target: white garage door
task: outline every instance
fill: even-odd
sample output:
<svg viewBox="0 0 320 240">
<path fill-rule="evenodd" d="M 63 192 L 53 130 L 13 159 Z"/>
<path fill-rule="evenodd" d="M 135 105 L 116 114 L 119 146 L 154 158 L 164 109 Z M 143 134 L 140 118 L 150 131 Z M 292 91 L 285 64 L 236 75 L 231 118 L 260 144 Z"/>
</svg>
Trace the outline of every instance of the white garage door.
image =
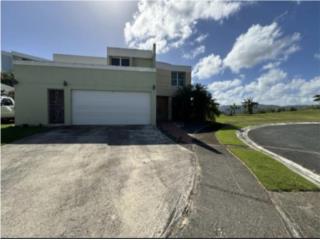
<svg viewBox="0 0 320 240">
<path fill-rule="evenodd" d="M 93 91 L 81 90 L 72 90 L 72 122 L 76 125 L 111 125 L 139 125 L 150 124 L 151 108 L 150 93 L 126 92 Z"/>
</svg>

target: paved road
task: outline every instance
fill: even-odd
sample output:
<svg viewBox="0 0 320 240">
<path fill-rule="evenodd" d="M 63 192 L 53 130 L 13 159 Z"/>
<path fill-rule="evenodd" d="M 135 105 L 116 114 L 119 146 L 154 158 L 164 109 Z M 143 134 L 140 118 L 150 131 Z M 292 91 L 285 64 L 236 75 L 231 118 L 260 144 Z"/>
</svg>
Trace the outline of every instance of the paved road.
<svg viewBox="0 0 320 240">
<path fill-rule="evenodd" d="M 60 128 L 25 139 L 2 147 L 1 172 L 1 237 L 35 238 L 89 238 L 132 237 L 148 237 L 159 236 L 167 226 L 179 201 L 190 189 L 194 168 L 192 164 L 194 155 L 189 151 L 174 143 L 155 128 L 147 127 L 133 127 L 129 128 L 119 127 L 110 128 L 104 127 L 84 127 L 80 128 Z"/>
<path fill-rule="evenodd" d="M 271 151 L 295 162 L 316 173 L 320 174 L 320 124 L 296 124 L 292 125 L 286 125 L 270 126 L 254 129 L 250 131 L 248 135 L 250 139 L 251 139 L 258 144 Z"/>
<path fill-rule="evenodd" d="M 170 237 L 187 238 L 287 238 L 292 237 L 280 215 L 271 201 L 267 191 L 259 184 L 255 178 L 243 164 L 229 153 L 226 148 L 218 143 L 214 136 L 214 132 L 204 130 L 200 133 L 191 135 L 198 141 L 194 149 L 199 161 L 200 169 L 199 183 L 197 185 L 195 194 L 192 197 L 192 206 L 188 215 L 182 222 L 181 228 L 176 228 Z"/>
</svg>

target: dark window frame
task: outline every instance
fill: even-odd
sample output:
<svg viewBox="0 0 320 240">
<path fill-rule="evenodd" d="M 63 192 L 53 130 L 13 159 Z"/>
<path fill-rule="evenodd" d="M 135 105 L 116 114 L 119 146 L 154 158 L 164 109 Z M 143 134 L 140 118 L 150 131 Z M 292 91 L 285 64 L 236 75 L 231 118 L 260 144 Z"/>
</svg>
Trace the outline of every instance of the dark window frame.
<svg viewBox="0 0 320 240">
<path fill-rule="evenodd" d="M 111 65 L 114 66 L 120 66 L 121 64 L 121 59 L 118 57 L 111 57 Z M 118 64 L 114 64 L 115 62 L 113 61 L 118 61 Z"/>
<path fill-rule="evenodd" d="M 183 86 L 185 85 L 186 77 L 186 72 L 176 71 L 172 71 L 171 74 L 171 86 Z"/>
<path fill-rule="evenodd" d="M 171 86 L 177 86 L 178 82 L 177 81 L 177 72 L 171 72 Z"/>
<path fill-rule="evenodd" d="M 177 76 L 178 86 L 184 86 L 185 82 L 186 76 L 185 72 L 178 72 L 178 78 Z"/>
<path fill-rule="evenodd" d="M 130 65 L 130 58 L 128 57 L 109 57 L 111 58 L 110 61 L 112 66 L 120 66 L 129 67 Z M 116 61 L 116 64 L 114 64 L 115 62 L 113 61 Z"/>
<path fill-rule="evenodd" d="M 121 66 L 126 66 L 126 67 L 130 66 L 130 58 L 129 58 L 123 57 L 125 58 L 121 58 Z M 124 60 L 128 62 L 126 63 L 129 65 L 125 65 L 123 62 Z"/>
</svg>

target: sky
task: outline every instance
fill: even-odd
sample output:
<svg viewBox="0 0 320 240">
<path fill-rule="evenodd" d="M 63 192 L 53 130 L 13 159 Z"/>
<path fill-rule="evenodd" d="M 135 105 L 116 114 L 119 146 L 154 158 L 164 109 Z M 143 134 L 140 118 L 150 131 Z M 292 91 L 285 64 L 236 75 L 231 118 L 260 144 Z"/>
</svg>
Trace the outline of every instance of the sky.
<svg viewBox="0 0 320 240">
<path fill-rule="evenodd" d="M 106 46 L 151 49 L 153 43 L 157 43 L 157 60 L 172 63 L 192 66 L 192 82 L 206 85 L 213 97 L 222 105 L 235 103 L 240 104 L 244 98 L 252 97 L 256 101 L 262 104 L 291 105 L 300 104 L 312 104 L 312 96 L 320 93 L 320 2 L 290 1 L 249 1 L 180 1 L 174 0 L 142 1 L 99 1 L 95 2 L 55 1 L 22 1 L 18 2 L 8 1 L 1 1 L 1 50 L 16 51 L 51 59 L 53 53 L 61 53 L 94 56 L 106 56 Z"/>
</svg>

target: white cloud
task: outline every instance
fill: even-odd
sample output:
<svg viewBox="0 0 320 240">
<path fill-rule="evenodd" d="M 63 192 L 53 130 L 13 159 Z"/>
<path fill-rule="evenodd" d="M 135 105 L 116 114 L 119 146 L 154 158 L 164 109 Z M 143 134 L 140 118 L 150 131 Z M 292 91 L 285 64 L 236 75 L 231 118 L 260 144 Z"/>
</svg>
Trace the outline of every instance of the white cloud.
<svg viewBox="0 0 320 240">
<path fill-rule="evenodd" d="M 273 85 L 274 84 L 281 82 L 287 77 L 287 73 L 277 68 L 273 69 L 269 69 L 269 71 L 263 74 L 257 79 L 256 84 L 257 82 L 257 87 L 259 87 L 259 89 L 264 90 Z"/>
<path fill-rule="evenodd" d="M 193 69 L 192 73 L 193 77 L 200 80 L 209 78 L 209 77 L 219 73 L 223 68 L 222 61 L 222 60 L 219 55 L 218 55 L 211 54 L 206 57 L 200 59 Z"/>
<path fill-rule="evenodd" d="M 266 64 L 262 67 L 262 70 L 266 70 L 275 68 L 279 66 L 280 66 L 281 62 L 279 61 L 275 62 L 273 62 Z"/>
<path fill-rule="evenodd" d="M 243 68 L 249 68 L 268 60 L 274 60 L 276 59 L 282 61 L 287 59 L 289 55 L 299 50 L 299 46 L 297 44 L 301 37 L 299 33 L 295 33 L 290 36 L 284 36 L 280 28 L 276 22 L 266 26 L 256 25 L 251 26 L 246 33 L 240 35 L 236 40 L 231 50 L 225 58 L 224 61 L 225 66 L 229 66 L 232 71 L 237 72 Z"/>
<path fill-rule="evenodd" d="M 319 52 L 314 54 L 314 58 L 318 60 L 320 60 L 320 50 Z"/>
<path fill-rule="evenodd" d="M 290 79 L 287 77 L 287 73 L 277 68 L 268 71 L 255 80 L 248 84 L 246 84 L 241 80 L 238 79 L 225 81 L 216 81 L 208 85 L 209 90 L 212 94 L 213 98 L 216 98 L 220 104 L 226 105 L 234 103 L 240 104 L 244 98 L 251 97 L 256 101 L 262 104 L 288 105 L 299 104 L 312 104 L 313 102 L 312 96 L 320 92 L 320 75 L 308 80 L 300 78 L 296 78 Z"/>
<path fill-rule="evenodd" d="M 198 36 L 195 40 L 196 42 L 200 43 L 204 41 L 208 36 L 208 34 L 202 34 Z"/>
<path fill-rule="evenodd" d="M 183 58 L 189 59 L 193 59 L 199 55 L 205 52 L 205 47 L 206 46 L 203 45 L 199 46 L 196 48 L 192 50 L 188 53 L 184 53 L 183 56 Z"/>
<path fill-rule="evenodd" d="M 279 67 L 282 62 L 286 60 L 293 53 L 299 50 L 298 42 L 301 38 L 299 33 L 295 33 L 290 36 L 284 36 L 279 26 L 275 22 L 267 26 L 254 25 L 250 27 L 246 33 L 240 35 L 236 40 L 231 50 L 220 64 L 217 59 L 213 65 L 210 61 L 204 62 L 202 58 L 197 64 L 194 70 L 194 76 L 200 80 L 212 77 L 214 75 L 219 73 L 223 68 L 229 67 L 234 72 L 239 72 L 240 69 L 252 67 L 260 63 L 268 61 L 273 61 L 263 66 L 261 70 L 267 70 Z M 212 54 L 208 56 L 209 60 L 213 56 L 221 58 L 220 56 Z M 205 74 L 198 74 L 202 69 L 205 70 Z"/>
<path fill-rule="evenodd" d="M 205 19 L 220 21 L 229 17 L 240 9 L 241 3 L 239 2 L 213 0 L 211 1 L 190 1 L 164 0 L 154 1 L 140 0 L 138 4 L 138 11 L 135 13 L 131 22 L 127 22 L 124 29 L 125 40 L 128 46 L 131 47 L 146 49 L 151 49 L 153 43 L 157 43 L 157 49 L 158 53 L 163 53 L 172 48 L 176 48 L 183 45 L 186 40 L 191 36 L 194 31 L 194 28 L 198 20 Z"/>
<path fill-rule="evenodd" d="M 208 90 L 212 93 L 212 97 L 216 99 L 221 104 L 231 104 L 239 99 L 241 99 L 242 101 L 244 87 L 242 86 L 242 82 L 238 79 L 233 79 L 235 80 L 220 81 L 216 81 L 208 85 Z"/>
<path fill-rule="evenodd" d="M 208 90 L 211 91 L 224 91 L 229 90 L 242 85 L 242 83 L 240 79 L 233 79 L 235 80 L 220 81 L 214 82 L 208 85 Z"/>
</svg>

